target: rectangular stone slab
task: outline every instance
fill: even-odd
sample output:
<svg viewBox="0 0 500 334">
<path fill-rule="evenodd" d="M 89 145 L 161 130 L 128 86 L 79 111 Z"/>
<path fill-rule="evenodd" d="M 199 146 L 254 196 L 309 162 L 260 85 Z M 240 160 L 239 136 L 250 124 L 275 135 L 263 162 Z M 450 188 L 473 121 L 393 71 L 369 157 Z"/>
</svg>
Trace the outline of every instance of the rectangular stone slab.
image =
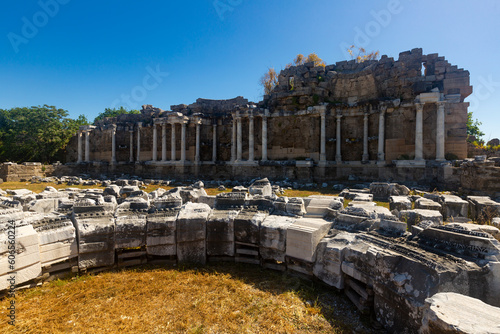
<svg viewBox="0 0 500 334">
<path fill-rule="evenodd" d="M 240 210 L 213 210 L 207 221 L 207 255 L 212 256 L 234 256 L 234 221 Z"/>
<path fill-rule="evenodd" d="M 147 225 L 146 248 L 147 255 L 164 256 L 171 256 L 176 255 L 176 222 L 178 213 L 178 210 L 163 212 L 147 215 Z"/>
<path fill-rule="evenodd" d="M 297 220 L 287 228 L 287 238 L 286 255 L 303 261 L 314 262 L 316 255 L 316 248 L 321 239 L 327 234 L 332 224 L 322 219 L 302 218 Z"/>
<path fill-rule="evenodd" d="M 259 232 L 261 224 L 268 215 L 268 212 L 260 212 L 256 210 L 245 209 L 239 213 L 234 222 L 235 240 L 237 242 L 256 245 L 258 246 L 260 237 Z"/>
<path fill-rule="evenodd" d="M 262 222 L 260 230 L 260 246 L 259 248 L 261 257 L 266 260 L 272 260 L 281 262 L 285 262 L 286 248 L 286 237 L 287 229 L 296 219 L 291 217 L 270 215 Z"/>
</svg>

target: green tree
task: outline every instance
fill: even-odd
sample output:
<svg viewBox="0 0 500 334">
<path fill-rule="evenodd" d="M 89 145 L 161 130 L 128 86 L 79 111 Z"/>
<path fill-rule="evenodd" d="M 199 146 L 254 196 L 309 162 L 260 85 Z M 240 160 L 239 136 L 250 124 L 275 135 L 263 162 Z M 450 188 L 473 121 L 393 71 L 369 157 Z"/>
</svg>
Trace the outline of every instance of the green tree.
<svg viewBox="0 0 500 334">
<path fill-rule="evenodd" d="M 99 120 L 101 120 L 106 117 L 116 117 L 123 114 L 140 114 L 140 110 L 128 110 L 122 106 L 119 108 L 106 108 L 104 112 L 100 113 L 94 120 L 93 124 L 95 125 Z"/>
<path fill-rule="evenodd" d="M 68 111 L 52 106 L 45 105 L 36 107 L 14 108 L 7 110 L 0 110 L 0 122 L 1 126 L 0 137 L 0 159 L 3 161 L 24 162 L 28 161 L 51 162 L 58 152 L 66 147 L 67 144 L 80 125 L 88 124 L 86 117 L 82 115 L 76 120 L 68 118 Z"/>
<path fill-rule="evenodd" d="M 470 136 L 474 136 L 478 141 L 482 141 L 482 137 L 484 136 L 484 133 L 478 128 L 483 124 L 476 119 L 475 121 L 473 118 L 473 114 L 472 112 L 468 112 L 467 124 L 466 125 L 467 131 L 467 135 Z"/>
</svg>

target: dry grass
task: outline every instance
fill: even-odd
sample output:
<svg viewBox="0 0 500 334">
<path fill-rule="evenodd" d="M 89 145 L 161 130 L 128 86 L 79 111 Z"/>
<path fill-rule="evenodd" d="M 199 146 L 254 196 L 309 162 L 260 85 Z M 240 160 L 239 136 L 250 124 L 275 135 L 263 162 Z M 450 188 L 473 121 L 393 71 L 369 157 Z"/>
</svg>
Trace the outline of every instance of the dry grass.
<svg viewBox="0 0 500 334">
<path fill-rule="evenodd" d="M 255 266 L 230 264 L 218 264 L 201 269 L 191 268 L 171 269 L 158 267 L 107 273 L 48 283 L 42 287 L 18 293 L 16 328 L 6 324 L 8 299 L 0 302 L 1 333 L 217 333 L 351 333 L 351 328 L 346 324 L 355 321 L 352 307 L 344 298 L 327 288 Z M 327 301 L 328 306 L 321 307 L 322 300 Z"/>
<path fill-rule="evenodd" d="M 54 187 L 59 190 L 60 189 L 73 188 L 86 189 L 93 188 L 104 189 L 104 187 L 98 186 L 89 186 L 77 185 L 69 186 L 66 184 L 57 184 L 52 182 L 44 183 L 46 182 L 41 183 L 21 182 L 5 182 L 0 184 L 0 189 L 4 190 L 11 189 L 9 190 L 23 189 L 27 189 L 39 194 L 41 192 L 48 186 Z"/>
</svg>

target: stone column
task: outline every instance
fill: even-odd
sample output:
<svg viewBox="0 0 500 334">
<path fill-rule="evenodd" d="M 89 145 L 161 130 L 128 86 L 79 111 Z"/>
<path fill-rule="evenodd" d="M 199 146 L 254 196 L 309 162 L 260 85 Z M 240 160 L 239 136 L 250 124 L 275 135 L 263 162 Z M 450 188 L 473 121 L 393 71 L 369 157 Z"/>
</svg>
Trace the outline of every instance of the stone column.
<svg viewBox="0 0 500 334">
<path fill-rule="evenodd" d="M 134 161 L 133 154 L 133 133 L 134 133 L 132 129 L 131 131 L 129 127 L 130 140 L 129 143 L 130 149 L 130 153 L 129 162 L 133 162 Z"/>
<path fill-rule="evenodd" d="M 337 163 L 341 163 L 342 162 L 341 147 L 341 121 L 342 115 L 339 113 L 337 113 L 336 118 L 337 122 L 336 137 L 336 161 Z"/>
<path fill-rule="evenodd" d="M 233 118 L 232 133 L 232 137 L 231 156 L 231 160 L 233 163 L 236 159 L 236 146 L 237 128 L 237 122 L 235 118 Z"/>
<path fill-rule="evenodd" d="M 213 125 L 213 144 L 212 149 L 213 147 L 212 154 L 212 161 L 215 162 L 217 161 L 217 125 L 215 122 Z"/>
<path fill-rule="evenodd" d="M 242 159 L 242 122 L 241 117 L 238 117 L 237 120 L 237 155 L 236 159 L 237 161 L 241 161 Z"/>
<path fill-rule="evenodd" d="M 196 124 L 196 139 L 195 156 L 195 162 L 198 163 L 200 162 L 200 124 Z"/>
<path fill-rule="evenodd" d="M 112 149 L 111 164 L 115 164 L 116 162 L 116 125 L 112 125 L 111 129 L 112 139 Z"/>
<path fill-rule="evenodd" d="M 186 123 L 182 123 L 181 126 L 181 162 L 183 162 L 184 163 L 186 159 Z"/>
<path fill-rule="evenodd" d="M 438 101 L 437 104 L 437 110 L 436 133 L 436 161 L 445 161 L 445 112 L 444 114 L 445 108 L 445 101 Z"/>
<path fill-rule="evenodd" d="M 423 115 L 424 103 L 416 103 L 416 119 L 415 142 L 415 160 L 423 160 Z"/>
<path fill-rule="evenodd" d="M 321 121 L 320 119 L 321 124 L 320 141 L 320 162 L 326 162 L 326 111 L 322 110 L 320 115 Z"/>
<path fill-rule="evenodd" d="M 176 159 L 176 140 L 175 127 L 175 123 L 172 123 L 171 136 L 171 161 L 175 161 Z"/>
<path fill-rule="evenodd" d="M 384 145 L 385 139 L 385 113 L 387 108 L 385 107 L 381 107 L 379 117 L 379 125 L 378 146 L 378 161 L 385 161 Z"/>
<path fill-rule="evenodd" d="M 77 162 L 80 163 L 82 162 L 83 151 L 82 144 L 82 132 L 80 129 L 77 134 L 78 146 L 78 155 Z"/>
<path fill-rule="evenodd" d="M 254 159 L 254 119 L 253 115 L 250 115 L 249 120 L 249 155 L 248 159 L 249 161 L 253 161 Z"/>
<path fill-rule="evenodd" d="M 89 141 L 90 131 L 88 130 L 86 131 L 85 132 L 85 162 L 90 162 L 90 145 Z"/>
<path fill-rule="evenodd" d="M 363 162 L 367 162 L 369 161 L 368 144 L 368 135 L 369 131 L 368 124 L 369 117 L 368 113 L 365 113 L 364 116 L 364 128 L 363 147 L 363 151 L 362 160 Z"/>
<path fill-rule="evenodd" d="M 158 150 L 157 143 L 157 125 L 153 123 L 153 144 L 152 161 L 157 161 L 157 148 Z"/>
<path fill-rule="evenodd" d="M 166 125 L 164 122 L 162 125 L 162 160 L 164 163 L 167 159 L 167 138 Z"/>
<path fill-rule="evenodd" d="M 267 153 L 267 145 L 268 141 L 267 134 L 268 134 L 267 127 L 267 116 L 263 116 L 262 119 L 262 161 L 267 161 L 268 157 Z"/>
<path fill-rule="evenodd" d="M 140 137 L 140 133 L 142 126 L 142 122 L 138 122 L 137 131 L 137 157 L 136 161 L 139 162 L 141 161 L 140 156 L 140 150 L 141 144 Z"/>
</svg>

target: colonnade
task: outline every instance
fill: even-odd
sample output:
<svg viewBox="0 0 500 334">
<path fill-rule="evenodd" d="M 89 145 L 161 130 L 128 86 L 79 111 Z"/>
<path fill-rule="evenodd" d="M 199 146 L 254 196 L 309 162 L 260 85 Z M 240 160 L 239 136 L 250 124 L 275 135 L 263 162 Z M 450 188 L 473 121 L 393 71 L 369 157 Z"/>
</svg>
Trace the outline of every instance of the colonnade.
<svg viewBox="0 0 500 334">
<path fill-rule="evenodd" d="M 168 163 L 177 162 L 181 164 L 186 163 L 186 128 L 188 123 L 194 123 L 196 134 L 194 164 L 201 164 L 200 149 L 202 118 L 198 116 L 189 118 L 181 114 L 177 114 L 172 117 L 158 118 L 153 121 L 152 155 L 151 161 L 158 162 L 158 126 L 161 126 L 161 162 Z M 235 164 L 248 163 L 255 163 L 255 117 L 261 117 L 262 123 L 261 134 L 262 140 L 261 161 L 268 161 L 268 120 L 271 116 L 268 111 L 254 113 L 251 109 L 249 112 L 234 112 L 232 116 L 231 163 Z M 362 113 L 363 119 L 363 145 L 362 162 L 369 163 L 369 116 L 379 114 L 377 162 L 381 163 L 385 161 L 385 118 L 388 107 L 382 103 L 374 113 L 372 107 Z M 436 141 L 436 160 L 440 161 L 445 160 L 445 101 L 430 101 L 437 104 Z M 415 147 L 415 161 L 423 161 L 423 112 L 426 101 L 417 101 L 415 105 L 416 112 Z M 326 122 L 327 106 L 316 106 L 312 115 L 320 116 L 320 143 L 319 166 L 327 166 L 326 141 Z M 96 127 L 90 126 L 82 126 L 78 132 L 78 162 L 90 162 L 89 134 Z M 340 109 L 333 110 L 336 121 L 336 141 L 335 164 L 342 164 L 342 119 L 349 116 Z M 141 162 L 141 133 L 143 126 L 142 122 L 137 122 L 135 130 L 132 126 L 128 128 L 130 135 L 130 153 L 129 162 L 134 162 L 133 142 L 134 132 L 137 132 L 136 162 Z M 248 118 L 248 147 L 249 151 L 247 160 L 243 160 L 243 139 L 242 126 L 243 118 Z M 212 162 L 217 162 L 217 123 L 213 121 L 212 126 L 213 137 L 212 144 Z M 117 163 L 116 156 L 116 125 L 111 125 L 110 129 L 112 138 L 111 164 Z M 169 123 L 171 127 L 171 153 L 170 160 L 167 160 L 167 127 Z M 181 126 L 180 155 L 180 160 L 177 160 L 177 152 L 176 129 Z M 85 159 L 83 159 L 83 148 L 82 137 L 83 133 L 85 137 Z"/>
</svg>

